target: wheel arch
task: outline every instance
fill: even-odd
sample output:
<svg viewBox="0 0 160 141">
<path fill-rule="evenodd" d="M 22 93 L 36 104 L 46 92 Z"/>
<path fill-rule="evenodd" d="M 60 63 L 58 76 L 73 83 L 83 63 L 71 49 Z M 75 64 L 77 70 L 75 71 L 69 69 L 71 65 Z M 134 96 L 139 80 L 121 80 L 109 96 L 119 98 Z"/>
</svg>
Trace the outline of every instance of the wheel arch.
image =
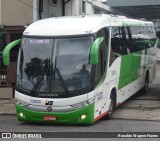
<svg viewBox="0 0 160 141">
<path fill-rule="evenodd" d="M 115 101 L 115 104 L 116 104 L 117 100 L 117 90 L 115 86 L 113 86 L 110 90 L 109 98 L 112 99 L 116 100 Z M 116 105 L 115 105 L 115 106 L 116 106 Z"/>
</svg>

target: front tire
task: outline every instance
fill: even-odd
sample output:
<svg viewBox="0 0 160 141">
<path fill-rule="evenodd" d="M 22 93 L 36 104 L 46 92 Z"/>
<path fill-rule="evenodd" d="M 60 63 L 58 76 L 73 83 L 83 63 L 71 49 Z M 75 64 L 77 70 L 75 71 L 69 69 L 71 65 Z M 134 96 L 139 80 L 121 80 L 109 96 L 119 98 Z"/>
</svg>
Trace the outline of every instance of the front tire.
<svg viewBox="0 0 160 141">
<path fill-rule="evenodd" d="M 148 91 L 148 87 L 149 81 L 149 76 L 147 72 L 145 79 L 144 86 L 142 89 L 142 91 L 145 95 Z"/>
<path fill-rule="evenodd" d="M 112 90 L 110 99 L 109 110 L 108 114 L 106 115 L 106 119 L 109 119 L 107 120 L 113 119 L 113 113 L 116 106 L 116 93 Z"/>
</svg>

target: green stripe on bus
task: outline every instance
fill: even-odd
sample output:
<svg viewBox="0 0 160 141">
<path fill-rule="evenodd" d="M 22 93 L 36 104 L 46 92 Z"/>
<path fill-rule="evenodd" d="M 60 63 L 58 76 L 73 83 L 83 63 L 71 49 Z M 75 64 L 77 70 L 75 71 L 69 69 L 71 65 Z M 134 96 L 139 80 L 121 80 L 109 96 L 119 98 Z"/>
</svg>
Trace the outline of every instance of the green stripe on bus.
<svg viewBox="0 0 160 141">
<path fill-rule="evenodd" d="M 137 79 L 138 79 L 138 78 L 140 74 L 140 69 L 141 59 L 142 51 L 138 51 L 140 52 L 133 53 L 128 55 L 122 56 L 121 61 L 120 75 L 118 89 L 120 89 L 131 83 Z"/>
</svg>

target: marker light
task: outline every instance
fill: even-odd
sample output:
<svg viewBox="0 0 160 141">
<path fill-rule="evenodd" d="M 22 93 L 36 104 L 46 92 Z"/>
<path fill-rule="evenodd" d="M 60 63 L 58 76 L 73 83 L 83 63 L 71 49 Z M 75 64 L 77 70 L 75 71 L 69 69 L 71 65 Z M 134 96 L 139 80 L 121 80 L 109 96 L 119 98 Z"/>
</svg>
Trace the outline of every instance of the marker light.
<svg viewBox="0 0 160 141">
<path fill-rule="evenodd" d="M 79 118 L 82 120 L 83 120 L 88 116 L 84 115 L 83 115 Z"/>
</svg>

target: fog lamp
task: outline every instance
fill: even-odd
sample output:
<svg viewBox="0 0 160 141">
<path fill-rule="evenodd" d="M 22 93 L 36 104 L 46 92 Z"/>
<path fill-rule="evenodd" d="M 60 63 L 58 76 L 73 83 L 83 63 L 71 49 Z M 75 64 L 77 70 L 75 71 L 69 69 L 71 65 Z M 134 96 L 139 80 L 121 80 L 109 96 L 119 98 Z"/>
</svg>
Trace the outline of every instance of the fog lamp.
<svg viewBox="0 0 160 141">
<path fill-rule="evenodd" d="M 82 120 L 86 119 L 87 116 L 85 115 L 83 115 L 79 118 Z"/>
<path fill-rule="evenodd" d="M 24 118 L 24 114 L 23 113 L 19 113 L 20 117 Z"/>
</svg>

